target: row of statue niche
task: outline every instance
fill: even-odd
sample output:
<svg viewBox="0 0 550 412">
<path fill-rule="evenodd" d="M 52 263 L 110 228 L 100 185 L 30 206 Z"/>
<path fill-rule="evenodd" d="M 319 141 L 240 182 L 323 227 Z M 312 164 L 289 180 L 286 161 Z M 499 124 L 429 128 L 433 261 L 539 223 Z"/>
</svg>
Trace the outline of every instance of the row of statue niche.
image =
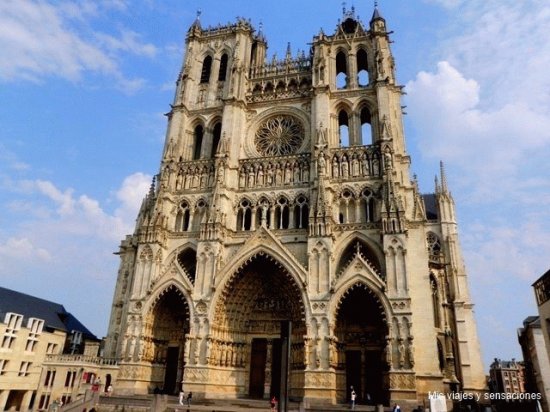
<svg viewBox="0 0 550 412">
<path fill-rule="evenodd" d="M 309 182 L 309 164 L 307 161 L 293 162 L 288 161 L 285 163 L 247 163 L 241 166 L 239 174 L 239 187 L 249 187 L 247 188 L 278 186 Z"/>
<path fill-rule="evenodd" d="M 192 189 L 205 189 L 213 186 L 214 182 L 214 165 L 205 165 L 203 166 L 193 166 L 183 167 L 179 169 L 176 177 L 175 178 L 175 190 Z M 165 184 L 167 188 L 172 186 L 174 178 L 174 174 L 169 172 L 168 166 L 161 175 L 161 185 Z"/>
<path fill-rule="evenodd" d="M 379 176 L 380 172 L 380 159 L 375 155 L 370 159 L 364 151 L 362 154 L 354 153 L 348 156 L 349 155 L 344 154 L 340 156 L 335 155 L 332 159 L 331 172 L 332 170 L 332 178 L 336 179 L 341 178 L 343 179 L 370 176 Z"/>
</svg>

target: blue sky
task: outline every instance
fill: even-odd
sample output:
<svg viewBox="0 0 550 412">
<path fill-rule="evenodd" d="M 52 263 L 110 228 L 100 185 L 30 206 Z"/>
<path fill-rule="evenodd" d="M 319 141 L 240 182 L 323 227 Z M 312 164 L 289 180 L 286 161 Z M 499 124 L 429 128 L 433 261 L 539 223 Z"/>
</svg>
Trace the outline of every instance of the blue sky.
<svg viewBox="0 0 550 412">
<path fill-rule="evenodd" d="M 182 59 L 185 34 L 200 8 L 203 27 L 233 21 L 238 16 L 249 17 L 257 28 L 261 21 L 269 44 L 268 55 L 283 55 L 289 41 L 293 51 L 310 49 L 308 44 L 321 28 L 331 35 L 342 13 L 342 2 L 302 0 L 298 2 L 186 0 L 58 0 L 3 0 L 0 4 L 0 206 L 0 285 L 63 304 L 99 336 L 105 335 L 118 264 L 115 252 L 122 237 L 132 232 L 137 210 L 153 174 L 157 173 L 166 125 L 164 113 L 168 111 Z M 550 4 L 541 0 L 380 0 L 380 9 L 392 33 L 398 81 L 406 87 L 406 140 L 422 192 L 431 192 L 440 159 L 445 162 L 450 186 L 457 205 L 460 235 L 471 286 L 486 367 L 493 357 L 521 358 L 515 331 L 526 317 L 536 313 L 531 283 L 550 267 L 550 140 Z M 355 2 L 356 12 L 366 22 L 374 9 L 371 1 Z"/>
</svg>

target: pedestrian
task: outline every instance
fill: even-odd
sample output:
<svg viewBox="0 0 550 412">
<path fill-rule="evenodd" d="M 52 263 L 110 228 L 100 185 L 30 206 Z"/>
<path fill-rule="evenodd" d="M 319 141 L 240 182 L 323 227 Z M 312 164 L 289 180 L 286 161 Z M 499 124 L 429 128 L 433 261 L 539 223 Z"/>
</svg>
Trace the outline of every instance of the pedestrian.
<svg viewBox="0 0 550 412">
<path fill-rule="evenodd" d="M 394 403 L 394 406 L 392 410 L 392 412 L 401 412 L 401 410 L 400 406 L 396 403 L 395 405 Z"/>
<path fill-rule="evenodd" d="M 276 396 L 273 396 L 271 399 L 270 403 L 271 407 L 271 411 L 274 412 L 277 410 L 277 400 Z"/>
<path fill-rule="evenodd" d="M 179 404 L 182 405 L 183 405 L 184 395 L 183 384 L 182 387 L 179 393 Z"/>
<path fill-rule="evenodd" d="M 113 386 L 110 384 L 107 388 L 107 395 L 110 397 L 112 394 L 113 390 Z"/>
<path fill-rule="evenodd" d="M 351 390 L 350 395 L 351 406 L 351 410 L 355 410 L 356 395 L 356 391 L 355 393 L 353 386 L 351 386 L 350 389 Z"/>
<path fill-rule="evenodd" d="M 189 392 L 187 398 L 187 406 L 190 407 L 192 398 L 192 392 Z"/>
</svg>

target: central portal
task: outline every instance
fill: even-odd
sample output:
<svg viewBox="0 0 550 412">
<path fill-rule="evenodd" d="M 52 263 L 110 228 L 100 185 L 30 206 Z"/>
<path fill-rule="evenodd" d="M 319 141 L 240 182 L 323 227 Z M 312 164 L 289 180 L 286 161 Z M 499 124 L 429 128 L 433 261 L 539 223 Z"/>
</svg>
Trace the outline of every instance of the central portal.
<svg viewBox="0 0 550 412">
<path fill-rule="evenodd" d="M 303 396 L 303 391 L 304 355 L 304 343 L 303 338 L 305 334 L 304 307 L 299 287 L 286 269 L 268 254 L 257 254 L 233 276 L 224 289 L 223 294 L 216 308 L 216 313 L 212 328 L 215 345 L 210 356 L 211 364 L 218 366 L 231 366 L 241 378 L 236 389 L 237 395 L 260 399 L 266 399 L 274 395 L 278 396 L 280 387 L 281 349 L 281 321 L 290 321 L 294 324 L 292 339 L 289 376 L 290 380 L 289 391 L 291 396 Z M 248 354 L 242 362 L 228 363 L 226 359 L 228 355 L 218 348 L 243 347 L 243 352 Z"/>
</svg>

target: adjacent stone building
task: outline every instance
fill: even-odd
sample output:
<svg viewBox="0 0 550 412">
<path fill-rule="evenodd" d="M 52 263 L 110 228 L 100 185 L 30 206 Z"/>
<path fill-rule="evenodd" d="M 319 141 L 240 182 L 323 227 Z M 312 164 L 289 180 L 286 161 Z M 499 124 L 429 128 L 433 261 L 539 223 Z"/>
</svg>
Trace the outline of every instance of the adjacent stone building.
<svg viewBox="0 0 550 412">
<path fill-rule="evenodd" d="M 59 390 L 55 390 L 54 382 L 57 374 L 57 383 L 66 377 L 61 375 L 66 371 L 60 367 L 43 368 L 43 365 L 53 358 L 69 353 L 82 355 L 86 347 L 95 347 L 96 357 L 100 341 L 60 304 L 52 302 L 0 287 L 0 411 L 11 410 L 47 409 L 51 401 L 62 398 L 69 402 L 75 383 L 79 388 L 83 370 L 80 364 L 70 364 L 70 370 L 74 375 L 67 386 L 60 385 Z"/>
<path fill-rule="evenodd" d="M 345 402 L 352 384 L 360 400 L 386 404 L 396 401 L 416 406 L 431 391 L 458 389 L 470 392 L 485 391 L 485 379 L 467 279 L 459 245 L 454 203 L 442 168 L 433 194 L 422 195 L 410 171 L 411 159 L 406 151 L 401 100 L 403 89 L 397 81 L 386 21 L 376 9 L 367 26 L 351 10 L 345 12 L 332 35 L 319 32 L 313 39 L 310 52 L 293 55 L 289 47 L 284 59 L 266 59 L 267 39 L 243 18 L 230 25 L 203 29 L 198 18 L 187 33 L 185 56 L 168 119 L 166 141 L 158 174 L 139 212 L 135 232 L 122 242 L 119 253 L 121 261 L 112 309 L 105 356 L 121 359 L 116 390 L 142 394 L 157 387 L 175 393 L 181 384 L 195 396 L 264 398 L 279 391 L 280 321 L 292 321 L 290 396 L 320 403 Z"/>
</svg>

